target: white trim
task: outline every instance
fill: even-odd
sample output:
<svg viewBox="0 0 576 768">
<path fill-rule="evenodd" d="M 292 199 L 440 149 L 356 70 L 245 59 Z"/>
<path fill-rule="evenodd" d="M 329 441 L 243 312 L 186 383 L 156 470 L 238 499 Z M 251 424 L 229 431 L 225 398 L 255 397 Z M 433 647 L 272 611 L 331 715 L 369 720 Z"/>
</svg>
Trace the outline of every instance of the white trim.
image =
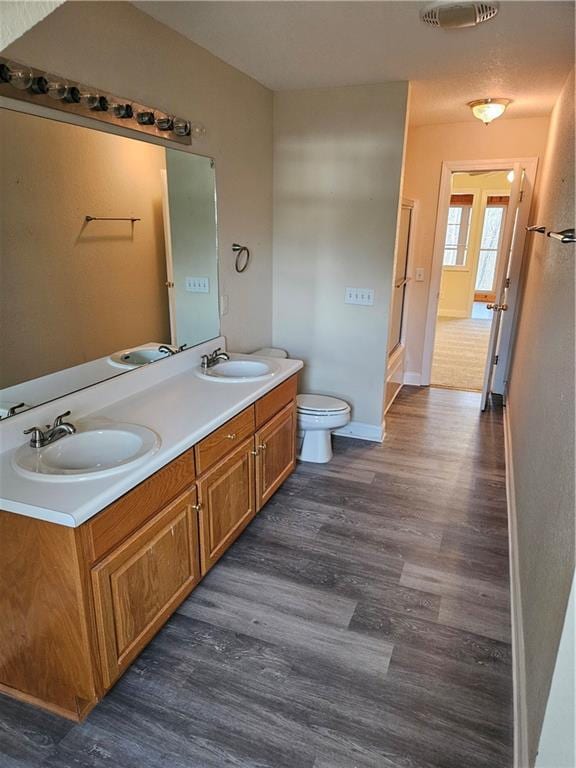
<svg viewBox="0 0 576 768">
<path fill-rule="evenodd" d="M 497 170 L 508 170 L 518 163 L 526 170 L 526 178 L 530 180 L 522 209 L 528 214 L 538 161 L 537 157 L 485 160 L 443 161 L 437 207 L 436 225 L 427 306 L 427 313 L 422 362 L 422 385 L 430 385 L 437 313 L 442 272 L 443 252 L 451 188 L 451 176 L 454 171 Z M 517 309 L 509 303 L 513 312 Z"/>
<path fill-rule="evenodd" d="M 385 424 L 383 421 L 382 425 L 374 425 L 355 421 L 351 421 L 348 425 L 340 429 L 334 431 L 333 434 L 346 437 L 366 440 L 381 443 L 383 442 L 385 434 Z"/>
<path fill-rule="evenodd" d="M 509 419 L 509 408 L 505 407 L 503 411 L 506 477 L 506 490 L 508 514 L 509 560 L 510 578 L 512 645 L 513 678 L 514 730 L 514 768 L 529 768 L 528 732 L 526 693 L 526 669 L 519 562 L 517 522 L 517 513 L 515 495 L 513 456 L 511 430 Z"/>
<path fill-rule="evenodd" d="M 421 374 L 418 372 L 404 372 L 404 384 L 407 385 L 417 386 L 421 386 Z"/>
</svg>

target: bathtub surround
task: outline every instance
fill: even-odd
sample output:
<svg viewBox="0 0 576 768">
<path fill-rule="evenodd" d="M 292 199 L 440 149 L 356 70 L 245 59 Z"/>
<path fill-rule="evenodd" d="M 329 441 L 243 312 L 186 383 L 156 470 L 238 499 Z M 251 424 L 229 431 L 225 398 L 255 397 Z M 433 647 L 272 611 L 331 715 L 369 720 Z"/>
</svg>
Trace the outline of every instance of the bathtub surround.
<svg viewBox="0 0 576 768">
<path fill-rule="evenodd" d="M 215 158 L 218 201 L 219 262 L 220 293 L 227 297 L 228 312 L 221 319 L 221 330 L 232 350 L 245 351 L 271 344 L 272 326 L 272 93 L 255 81 L 126 2 L 70 2 L 60 7 L 2 52 L 6 56 L 104 89 L 204 123 L 208 132 L 203 139 L 193 142 L 191 151 Z M 252 253 L 251 266 L 242 276 L 234 272 L 232 242 L 248 243 Z M 161 50 L 161 67 L 156 56 L 149 54 Z M 78 34 L 78 30 L 89 30 L 89 34 Z"/>
<path fill-rule="evenodd" d="M 520 737 L 528 743 L 527 765 L 533 766 L 552 678 L 574 571 L 574 516 L 575 500 L 574 477 L 574 369 L 574 287 L 575 247 L 540 235 L 532 235 L 525 267 L 525 281 L 509 387 L 507 413 L 510 437 L 509 459 L 514 476 L 517 552 L 516 604 L 521 603 L 520 631 L 525 645 L 525 668 L 519 669 L 521 705 L 526 711 L 526 723 L 520 723 Z M 574 168 L 574 76 L 573 72 L 563 90 L 551 118 L 550 136 L 541 174 L 539 201 L 534 219 L 554 232 L 573 225 L 575 205 Z M 566 720 L 565 731 L 574 740 L 574 724 Z"/>
<path fill-rule="evenodd" d="M 382 440 L 388 320 L 401 183 L 408 86 L 406 82 L 373 85 L 278 92 L 274 94 L 274 343 L 305 362 L 301 391 L 326 394 L 346 400 L 352 405 L 352 421 L 347 433 L 373 439 Z M 344 304 L 346 287 L 374 288 L 374 303 L 371 307 Z"/>
</svg>

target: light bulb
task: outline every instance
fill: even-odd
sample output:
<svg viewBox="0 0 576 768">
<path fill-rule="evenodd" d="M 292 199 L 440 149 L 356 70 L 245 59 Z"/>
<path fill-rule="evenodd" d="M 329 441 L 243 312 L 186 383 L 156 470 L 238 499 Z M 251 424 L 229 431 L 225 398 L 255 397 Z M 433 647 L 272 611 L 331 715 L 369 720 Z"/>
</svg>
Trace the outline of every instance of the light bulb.
<svg viewBox="0 0 576 768">
<path fill-rule="evenodd" d="M 155 119 L 154 112 L 149 110 L 143 110 L 136 113 L 136 118 L 137 122 L 141 125 L 154 125 Z"/>
<path fill-rule="evenodd" d="M 8 63 L 9 81 L 11 85 L 19 90 L 27 90 L 32 84 L 34 78 L 33 73 L 29 68 L 13 63 Z"/>
<path fill-rule="evenodd" d="M 200 122 L 191 122 L 190 127 L 190 133 L 193 139 L 199 139 L 203 138 L 206 134 L 206 127 Z"/>
<path fill-rule="evenodd" d="M 109 107 L 110 111 L 114 114 L 114 116 L 121 119 L 125 119 L 133 117 L 133 109 L 131 104 L 122 102 L 110 102 Z"/>
<path fill-rule="evenodd" d="M 156 112 L 155 115 L 155 123 L 157 128 L 162 131 L 167 131 L 172 130 L 174 121 L 172 117 L 163 113 Z"/>
<path fill-rule="evenodd" d="M 30 89 L 33 93 L 40 94 L 46 94 L 48 91 L 48 82 L 46 78 L 42 76 L 34 77 L 31 84 Z"/>
<path fill-rule="evenodd" d="M 91 91 L 80 91 L 79 98 L 82 105 L 90 109 L 94 109 L 97 108 L 100 98 L 98 94 Z"/>
<path fill-rule="evenodd" d="M 68 91 L 68 87 L 66 83 L 61 81 L 48 81 L 47 88 L 47 95 L 53 99 L 57 100 L 61 100 L 65 98 Z"/>
<path fill-rule="evenodd" d="M 190 122 L 182 118 L 175 117 L 173 123 L 173 130 L 176 135 L 181 136 L 185 136 L 190 135 L 191 127 Z"/>
</svg>

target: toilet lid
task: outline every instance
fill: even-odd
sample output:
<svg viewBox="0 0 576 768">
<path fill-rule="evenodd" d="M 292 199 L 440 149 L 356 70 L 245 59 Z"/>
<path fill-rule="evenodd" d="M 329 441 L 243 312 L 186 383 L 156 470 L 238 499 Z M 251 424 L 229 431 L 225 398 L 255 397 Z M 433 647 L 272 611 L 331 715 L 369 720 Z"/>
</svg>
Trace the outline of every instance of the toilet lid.
<svg viewBox="0 0 576 768">
<path fill-rule="evenodd" d="M 325 413 L 334 412 L 340 412 L 349 409 L 349 405 L 344 401 L 330 396 L 307 394 L 301 394 L 297 396 L 297 407 L 300 412 L 316 413 L 321 412 Z"/>
</svg>

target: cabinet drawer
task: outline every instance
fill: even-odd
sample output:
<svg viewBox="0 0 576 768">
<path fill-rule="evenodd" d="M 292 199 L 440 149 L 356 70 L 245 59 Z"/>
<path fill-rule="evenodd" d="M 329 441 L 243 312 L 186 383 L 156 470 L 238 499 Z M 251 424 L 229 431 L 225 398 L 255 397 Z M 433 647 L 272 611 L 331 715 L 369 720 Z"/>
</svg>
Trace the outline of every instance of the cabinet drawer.
<svg viewBox="0 0 576 768">
<path fill-rule="evenodd" d="M 98 640 L 104 685 L 108 689 L 144 647 L 200 579 L 196 491 L 192 490 L 180 496 L 92 570 L 92 579 Z"/>
<path fill-rule="evenodd" d="M 250 406 L 201 441 L 194 447 L 197 472 L 199 476 L 234 449 L 254 433 L 255 428 L 254 413 L 254 406 Z"/>
<path fill-rule="evenodd" d="M 193 449 L 190 449 L 130 491 L 85 524 L 82 528 L 85 544 L 85 551 L 90 563 L 96 562 L 130 535 L 140 526 L 180 493 L 195 481 Z"/>
<path fill-rule="evenodd" d="M 289 403 L 296 398 L 297 390 L 297 375 L 294 375 L 257 401 L 255 405 L 256 413 L 256 427 L 259 428 Z"/>
</svg>

